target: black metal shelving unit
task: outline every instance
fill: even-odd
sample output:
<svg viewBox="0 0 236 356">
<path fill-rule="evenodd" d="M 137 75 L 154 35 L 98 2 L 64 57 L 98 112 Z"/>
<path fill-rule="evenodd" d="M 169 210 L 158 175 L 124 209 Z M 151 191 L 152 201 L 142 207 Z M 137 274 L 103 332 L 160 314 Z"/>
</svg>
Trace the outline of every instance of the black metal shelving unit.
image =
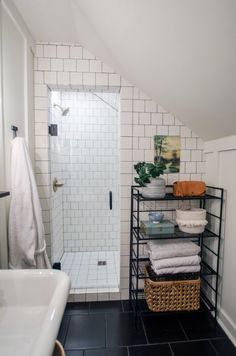
<svg viewBox="0 0 236 356">
<path fill-rule="evenodd" d="M 198 243 L 201 248 L 201 269 L 200 273 L 201 281 L 201 301 L 206 308 L 214 313 L 215 319 L 217 315 L 219 277 L 219 266 L 220 250 L 222 227 L 223 201 L 223 189 L 217 187 L 207 186 L 207 190 L 206 195 L 197 197 L 175 197 L 171 192 L 173 186 L 166 186 L 169 191 L 164 198 L 160 199 L 145 198 L 143 197 L 139 186 L 131 186 L 131 209 L 130 232 L 130 264 L 129 287 L 129 297 L 135 311 L 140 311 L 140 300 L 144 300 L 144 294 L 143 283 L 145 278 L 144 269 L 144 265 L 148 263 L 149 259 L 142 253 L 142 246 L 150 240 L 159 239 L 172 239 L 187 238 Z M 170 214 L 175 211 L 179 204 L 187 201 L 191 204 L 196 204 L 193 206 L 206 209 L 208 224 L 204 232 L 200 234 L 189 234 L 181 232 L 176 225 L 174 234 L 162 235 L 145 235 L 140 229 L 140 225 L 141 215 L 153 211 L 160 211 Z"/>
</svg>

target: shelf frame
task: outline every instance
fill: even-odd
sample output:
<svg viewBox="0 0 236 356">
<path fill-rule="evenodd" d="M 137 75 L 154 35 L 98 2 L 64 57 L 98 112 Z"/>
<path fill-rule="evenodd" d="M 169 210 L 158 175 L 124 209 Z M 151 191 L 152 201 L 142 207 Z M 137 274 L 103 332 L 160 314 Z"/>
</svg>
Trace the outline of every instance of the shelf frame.
<svg viewBox="0 0 236 356">
<path fill-rule="evenodd" d="M 218 297 L 219 267 L 219 260 L 221 244 L 222 223 L 224 192 L 222 188 L 207 186 L 207 194 L 203 196 L 193 197 L 176 197 L 169 191 L 164 198 L 157 199 L 155 198 L 146 198 L 142 197 L 139 186 L 131 186 L 131 193 L 130 229 L 130 243 L 129 292 L 129 297 L 136 312 L 138 312 L 138 308 L 139 300 L 144 298 L 144 290 L 140 286 L 140 281 L 147 278 L 144 274 L 142 265 L 149 262 L 149 258 L 140 255 L 140 245 L 146 243 L 151 240 L 187 238 L 197 242 L 201 249 L 200 255 L 201 257 L 201 269 L 200 274 L 201 282 L 201 301 L 208 309 L 214 313 L 215 318 L 217 317 Z M 199 207 L 207 210 L 207 216 L 211 219 L 218 220 L 217 231 L 206 228 L 204 232 L 200 234 L 189 234 L 181 232 L 176 225 L 174 234 L 162 235 L 147 235 L 142 232 L 140 228 L 140 213 L 155 211 L 172 212 L 178 208 L 163 208 L 161 207 L 156 209 L 143 206 L 143 202 L 165 202 L 176 201 L 198 201 Z M 218 214 L 209 210 L 211 206 L 207 206 L 213 201 L 219 201 Z M 210 241 L 216 238 L 217 244 L 216 251 L 207 245 L 207 241 Z M 214 268 L 205 259 L 205 253 L 210 254 L 214 260 Z M 167 186 L 167 190 L 173 189 L 173 186 Z M 211 297 L 208 296 L 209 290 L 211 291 Z"/>
</svg>

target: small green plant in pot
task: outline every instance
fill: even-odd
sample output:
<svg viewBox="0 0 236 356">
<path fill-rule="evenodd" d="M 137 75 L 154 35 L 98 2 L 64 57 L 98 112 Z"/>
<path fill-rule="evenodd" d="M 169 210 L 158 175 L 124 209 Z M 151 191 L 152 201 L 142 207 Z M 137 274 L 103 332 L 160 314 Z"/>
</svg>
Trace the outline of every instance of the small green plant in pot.
<svg viewBox="0 0 236 356">
<path fill-rule="evenodd" d="M 142 189 L 142 195 L 147 197 L 160 198 L 165 196 L 165 181 L 163 178 L 159 178 L 164 172 L 165 168 L 164 164 L 160 162 L 152 163 L 138 162 L 134 167 L 139 177 L 135 177 L 135 182 L 141 186 L 145 188 Z"/>
</svg>

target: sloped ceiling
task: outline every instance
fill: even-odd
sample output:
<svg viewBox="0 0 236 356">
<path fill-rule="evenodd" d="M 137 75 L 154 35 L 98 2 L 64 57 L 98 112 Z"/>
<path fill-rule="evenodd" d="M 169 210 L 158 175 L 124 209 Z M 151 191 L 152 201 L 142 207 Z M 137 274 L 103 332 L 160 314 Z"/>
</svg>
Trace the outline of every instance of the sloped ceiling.
<svg viewBox="0 0 236 356">
<path fill-rule="evenodd" d="M 94 0 L 13 0 L 18 8 L 35 39 L 39 41 L 44 41 L 80 43 L 138 87 L 158 103 L 176 116 L 196 133 L 205 140 L 236 134 L 236 0 Z"/>
</svg>

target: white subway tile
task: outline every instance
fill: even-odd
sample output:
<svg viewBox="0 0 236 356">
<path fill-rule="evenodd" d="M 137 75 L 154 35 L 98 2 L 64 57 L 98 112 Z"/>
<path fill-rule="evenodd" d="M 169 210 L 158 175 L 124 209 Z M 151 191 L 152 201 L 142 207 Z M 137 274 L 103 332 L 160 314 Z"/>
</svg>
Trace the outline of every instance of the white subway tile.
<svg viewBox="0 0 236 356">
<path fill-rule="evenodd" d="M 51 70 L 54 71 L 63 71 L 63 60 L 61 59 L 56 58 L 52 58 L 51 61 Z"/>
<path fill-rule="evenodd" d="M 186 138 L 186 149 L 196 149 L 197 147 L 197 139 L 195 138 Z"/>
<path fill-rule="evenodd" d="M 57 46 L 57 57 L 60 58 L 69 58 L 69 51 L 70 47 L 69 46 L 61 45 L 62 46 Z"/>
<path fill-rule="evenodd" d="M 186 173 L 196 173 L 196 162 L 186 162 L 186 167 L 185 169 Z"/>
<path fill-rule="evenodd" d="M 202 150 L 191 150 L 191 161 L 202 161 Z"/>
<path fill-rule="evenodd" d="M 44 83 L 50 85 L 56 85 L 57 83 L 57 73 L 55 72 L 44 72 Z"/>
<path fill-rule="evenodd" d="M 42 84 L 35 84 L 34 89 L 35 92 L 35 96 L 43 97 L 47 97 L 48 93 L 48 90 L 46 85 Z"/>
<path fill-rule="evenodd" d="M 97 60 L 90 60 L 89 63 L 90 61 L 89 70 L 91 72 L 99 72 L 99 74 L 102 70 L 102 65 L 101 61 Z"/>
<path fill-rule="evenodd" d="M 121 136 L 132 136 L 133 132 L 133 128 L 132 125 L 122 125 L 121 128 Z"/>
<path fill-rule="evenodd" d="M 70 58 L 78 59 L 82 59 L 82 47 L 80 46 L 70 46 Z"/>
<path fill-rule="evenodd" d="M 151 113 L 151 124 L 154 125 L 161 125 L 163 124 L 162 115 L 161 113 Z"/>
<path fill-rule="evenodd" d="M 35 97 L 35 109 L 37 110 L 44 109 L 48 109 L 48 99 L 44 97 Z"/>
<path fill-rule="evenodd" d="M 47 123 L 49 119 L 49 115 L 48 110 L 35 110 L 35 122 Z"/>
<path fill-rule="evenodd" d="M 44 82 L 44 72 L 42 71 L 35 71 L 34 74 L 34 83 L 37 84 L 43 84 Z"/>
<path fill-rule="evenodd" d="M 191 137 L 191 130 L 185 126 L 183 126 L 182 125 L 181 129 L 180 133 L 181 131 L 181 136 L 184 137 Z"/>
<path fill-rule="evenodd" d="M 64 59 L 64 71 L 69 72 L 75 72 L 76 70 L 76 60 L 74 59 Z"/>
<path fill-rule="evenodd" d="M 125 111 L 130 112 L 132 111 L 132 100 L 121 99 L 121 111 Z"/>
<path fill-rule="evenodd" d="M 133 110 L 136 112 L 144 112 L 144 100 L 133 100 Z"/>
<path fill-rule="evenodd" d="M 38 70 L 41 71 L 39 70 L 45 71 L 50 70 L 50 59 L 48 58 L 38 58 Z"/>
<path fill-rule="evenodd" d="M 163 117 L 163 125 L 174 125 L 174 116 L 168 113 L 169 114 L 165 114 L 164 112 Z"/>
<path fill-rule="evenodd" d="M 131 87 L 121 87 L 120 95 L 122 99 L 132 99 L 133 97 L 133 88 Z"/>
<path fill-rule="evenodd" d="M 133 128 L 133 136 L 144 136 L 144 125 L 134 125 Z"/>
<path fill-rule="evenodd" d="M 51 58 L 55 58 L 56 56 L 56 46 L 54 45 L 46 45 L 42 46 L 44 47 L 44 57 Z"/>
<path fill-rule="evenodd" d="M 95 73 L 83 73 L 83 85 L 88 86 L 95 86 L 96 82 L 95 81 Z"/>
<path fill-rule="evenodd" d="M 151 116 L 150 113 L 139 113 L 139 123 L 141 124 L 150 125 L 151 120 Z"/>
<path fill-rule="evenodd" d="M 142 149 L 150 149 L 151 147 L 151 139 L 148 137 L 139 137 L 139 148 Z"/>
<path fill-rule="evenodd" d="M 96 86 L 108 86 L 108 74 L 102 73 L 96 73 Z"/>
<path fill-rule="evenodd" d="M 67 86 L 69 85 L 70 81 L 70 73 L 68 72 L 58 72 L 57 75 L 57 81 L 58 85 Z"/>
<path fill-rule="evenodd" d="M 78 86 L 83 84 L 83 75 L 82 73 L 72 72 L 70 74 L 70 81 L 71 85 Z"/>
<path fill-rule="evenodd" d="M 169 126 L 169 135 L 172 136 L 179 136 L 180 134 L 180 127 L 178 126 Z"/>
<path fill-rule="evenodd" d="M 77 60 L 77 71 L 80 72 L 89 72 L 89 60 Z"/>
<path fill-rule="evenodd" d="M 43 45 L 40 44 L 36 44 L 35 47 L 35 56 L 38 57 L 43 57 Z"/>
<path fill-rule="evenodd" d="M 116 74 L 109 74 L 109 85 L 112 86 L 120 86 L 121 80 L 120 75 Z"/>
<path fill-rule="evenodd" d="M 145 137 L 152 137 L 157 134 L 156 127 L 157 126 L 151 125 L 145 125 Z"/>
<path fill-rule="evenodd" d="M 157 105 L 154 101 L 150 100 L 145 100 L 145 112 L 156 112 L 157 110 Z"/>
</svg>

